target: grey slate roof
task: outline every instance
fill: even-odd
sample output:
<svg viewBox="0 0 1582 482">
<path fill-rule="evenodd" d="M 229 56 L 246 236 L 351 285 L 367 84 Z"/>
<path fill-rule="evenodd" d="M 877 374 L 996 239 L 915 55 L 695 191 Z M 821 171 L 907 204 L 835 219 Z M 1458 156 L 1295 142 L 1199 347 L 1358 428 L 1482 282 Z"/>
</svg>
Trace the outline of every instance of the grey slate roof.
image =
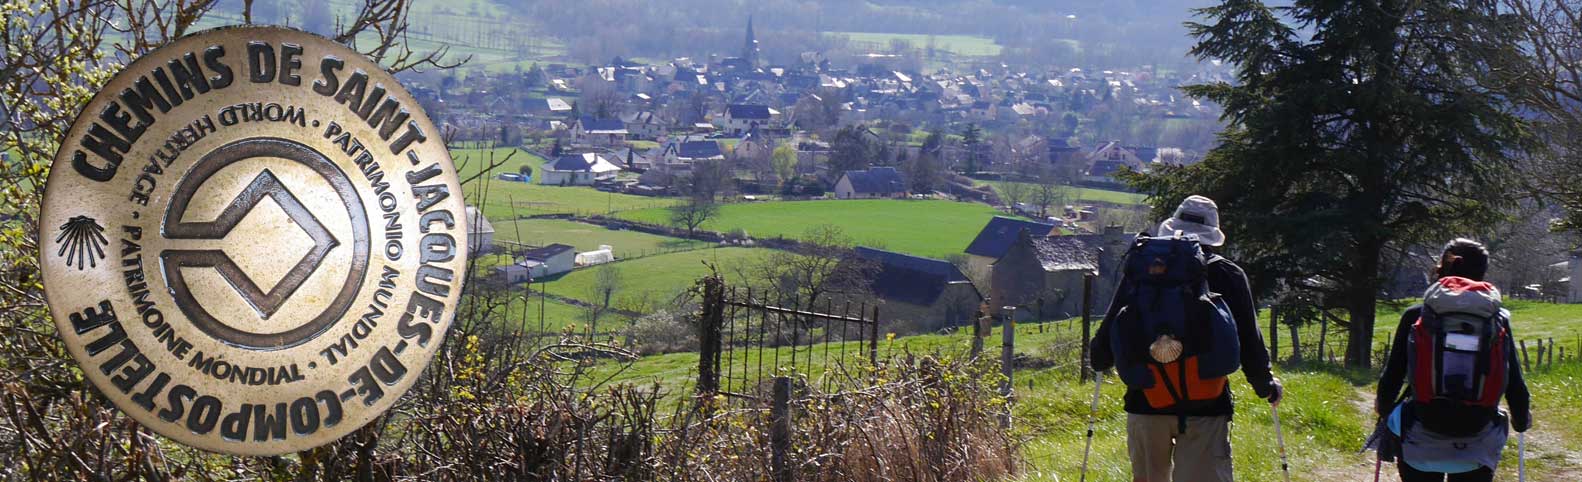
<svg viewBox="0 0 1582 482">
<path fill-rule="evenodd" d="M 580 119 L 581 128 L 588 132 L 625 132 L 626 128 L 624 123 L 619 119 L 614 118 L 602 119 L 595 118 L 591 116 L 583 116 Z"/>
<path fill-rule="evenodd" d="M 898 171 L 892 167 L 876 167 L 865 170 L 846 171 L 844 175 L 849 181 L 854 191 L 859 193 L 890 194 L 904 192 L 906 186 Z"/>
<path fill-rule="evenodd" d="M 1100 237 L 1093 235 L 1073 235 L 1069 236 L 1037 237 L 1031 240 L 1038 259 L 1046 272 L 1065 271 L 1080 271 L 1097 272 L 1099 264 L 1099 253 L 1102 248 Z"/>
<path fill-rule="evenodd" d="M 543 262 L 551 258 L 564 253 L 573 251 L 574 247 L 563 244 L 556 243 L 529 251 L 523 254 L 524 259 Z"/>
<path fill-rule="evenodd" d="M 931 305 L 942 295 L 949 284 L 971 282 L 956 266 L 946 261 L 909 255 L 865 247 L 858 247 L 854 250 L 860 256 L 877 264 L 880 269 L 870 282 L 870 287 L 877 296 L 884 299 L 926 306 Z"/>
<path fill-rule="evenodd" d="M 706 159 L 724 155 L 717 141 L 708 140 L 706 141 L 689 141 L 683 142 L 678 146 L 677 157 L 681 158 L 696 159 Z"/>
<path fill-rule="evenodd" d="M 596 159 L 597 154 L 589 153 L 581 154 L 569 154 L 563 155 L 543 167 L 553 171 L 574 172 L 589 171 Z"/>
<path fill-rule="evenodd" d="M 965 250 L 967 254 L 982 256 L 998 259 L 1005 254 L 1016 240 L 1020 231 L 1024 229 L 1028 230 L 1033 237 L 1045 237 L 1056 226 L 1052 224 L 1040 223 L 1032 221 L 994 216 Z"/>
<path fill-rule="evenodd" d="M 766 120 L 770 118 L 769 108 L 765 105 L 745 104 L 732 104 L 727 107 L 728 116 L 734 119 L 757 119 Z"/>
</svg>

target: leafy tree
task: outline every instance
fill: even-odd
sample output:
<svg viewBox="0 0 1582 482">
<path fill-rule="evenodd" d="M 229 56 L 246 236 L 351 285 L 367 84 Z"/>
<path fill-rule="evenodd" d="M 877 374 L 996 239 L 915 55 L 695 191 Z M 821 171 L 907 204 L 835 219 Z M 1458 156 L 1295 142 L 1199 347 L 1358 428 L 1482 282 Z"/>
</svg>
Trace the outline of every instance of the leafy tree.
<svg viewBox="0 0 1582 482">
<path fill-rule="evenodd" d="M 924 152 L 913 158 L 902 162 L 902 171 L 906 176 L 908 184 L 908 190 L 914 193 L 926 194 L 934 192 L 942 187 L 942 175 L 939 160 L 935 154 Z"/>
<path fill-rule="evenodd" d="M 1224 105 L 1227 128 L 1203 162 L 1189 167 L 1161 167 L 1149 174 L 1126 174 L 1132 185 L 1153 196 L 1156 216 L 1163 216 L 1185 196 L 1199 193 L 1217 199 L 1231 245 L 1255 279 L 1255 287 L 1267 294 L 1275 281 L 1321 295 L 1328 307 L 1342 307 L 1350 313 L 1346 364 L 1359 367 L 1369 366 L 1384 252 L 1417 242 L 1438 241 L 1497 219 L 1500 208 L 1509 204 L 1507 190 L 1513 155 L 1530 147 L 1525 122 L 1510 112 L 1502 97 L 1489 89 L 1491 66 L 1516 53 L 1517 40 L 1482 1 L 1375 2 L 1344 0 L 1300 1 L 1277 12 L 1256 0 L 1226 0 L 1218 6 L 1196 10 L 1205 21 L 1188 23 L 1198 42 L 1191 51 L 1199 60 L 1221 59 L 1238 67 L 1235 81 L 1189 86 L 1188 94 Z"/>
<path fill-rule="evenodd" d="M 771 158 L 771 162 L 776 175 L 783 182 L 796 176 L 796 167 L 798 160 L 796 148 L 789 143 L 784 143 L 774 149 Z"/>
<path fill-rule="evenodd" d="M 974 123 L 969 123 L 964 129 L 962 133 L 963 138 L 961 142 L 964 153 L 964 173 L 970 175 L 978 171 L 982 157 L 983 144 L 982 143 L 982 130 Z"/>
<path fill-rule="evenodd" d="M 851 170 L 859 170 L 867 168 L 876 157 L 876 150 L 864 135 L 861 128 L 848 126 L 837 131 L 831 142 L 831 152 L 829 156 L 829 176 L 837 178 L 845 172 Z"/>
<path fill-rule="evenodd" d="M 524 79 L 529 88 L 539 87 L 545 85 L 547 81 L 547 75 L 537 62 L 534 62 L 525 74 Z"/>
</svg>

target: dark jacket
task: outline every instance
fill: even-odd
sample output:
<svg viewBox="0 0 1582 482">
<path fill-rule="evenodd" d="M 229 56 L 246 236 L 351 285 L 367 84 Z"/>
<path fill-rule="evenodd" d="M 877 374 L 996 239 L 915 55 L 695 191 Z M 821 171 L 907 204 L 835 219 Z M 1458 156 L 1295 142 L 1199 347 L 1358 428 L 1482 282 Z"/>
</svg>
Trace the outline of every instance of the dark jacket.
<svg viewBox="0 0 1582 482">
<path fill-rule="evenodd" d="M 1257 325 L 1256 310 L 1245 273 L 1239 266 L 1225 258 L 1212 255 L 1211 261 L 1204 272 L 1211 292 L 1219 293 L 1230 309 L 1237 326 L 1240 344 L 1241 370 L 1257 395 L 1265 398 L 1269 397 L 1273 378 L 1270 367 L 1270 358 L 1264 341 Z M 1117 290 L 1115 299 L 1111 302 L 1104 319 L 1090 343 L 1092 365 L 1095 370 L 1106 370 L 1114 366 L 1114 356 L 1111 349 L 1109 330 L 1122 305 L 1118 302 L 1123 293 Z M 1162 410 L 1151 408 L 1141 389 L 1129 388 L 1124 398 L 1125 412 L 1136 414 L 1176 415 L 1174 408 Z M 1233 405 L 1228 384 L 1227 388 L 1216 402 L 1188 411 L 1185 416 L 1228 416 L 1233 414 Z M 1121 282 L 1123 286 L 1127 281 L 1123 278 Z"/>
<path fill-rule="evenodd" d="M 1390 412 L 1401 398 L 1403 389 L 1408 385 L 1407 380 L 1409 337 L 1412 327 L 1420 317 L 1421 305 L 1414 305 L 1406 310 L 1402 315 L 1396 330 L 1387 362 L 1378 384 L 1376 396 L 1376 410 L 1381 416 Z M 1506 347 L 1508 374 L 1508 384 L 1504 396 L 1510 410 L 1512 427 L 1519 432 L 1525 431 L 1530 425 L 1530 394 L 1524 380 L 1522 366 L 1519 362 L 1514 337 L 1508 337 Z"/>
</svg>

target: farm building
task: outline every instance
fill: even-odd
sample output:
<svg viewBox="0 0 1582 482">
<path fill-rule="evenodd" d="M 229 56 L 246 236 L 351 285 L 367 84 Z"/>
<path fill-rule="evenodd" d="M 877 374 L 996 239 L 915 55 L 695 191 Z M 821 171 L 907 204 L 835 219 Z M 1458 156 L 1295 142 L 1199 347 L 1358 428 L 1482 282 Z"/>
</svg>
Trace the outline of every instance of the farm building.
<svg viewBox="0 0 1582 482">
<path fill-rule="evenodd" d="M 739 136 L 757 126 L 767 126 L 771 118 L 771 112 L 768 106 L 764 105 L 738 104 L 730 104 L 725 110 L 724 114 L 717 121 L 722 130 L 734 136 Z"/>
<path fill-rule="evenodd" d="M 633 138 L 642 139 L 656 139 L 666 133 L 668 129 L 668 124 L 651 112 L 636 112 L 623 117 L 626 129 Z"/>
<path fill-rule="evenodd" d="M 881 308 L 881 318 L 888 323 L 895 322 L 913 332 L 927 332 L 967 324 L 983 301 L 981 293 L 959 269 L 947 261 L 922 257 L 865 247 L 856 247 L 856 254 L 866 260 L 875 264 L 878 271 L 871 278 L 869 287 L 874 296 L 884 302 Z"/>
<path fill-rule="evenodd" d="M 580 267 L 609 263 L 614 261 L 613 252 L 613 248 L 608 245 L 600 245 L 598 250 L 576 253 L 574 260 L 574 265 Z"/>
<path fill-rule="evenodd" d="M 660 156 L 666 164 L 689 164 L 696 161 L 705 160 L 721 160 L 725 158 L 722 149 L 717 141 L 685 137 L 678 137 L 668 140 L 662 147 Z"/>
<path fill-rule="evenodd" d="M 992 264 L 1003 256 L 1017 240 L 1019 233 L 1023 230 L 1028 230 L 1033 237 L 1045 237 L 1055 230 L 1056 225 L 1000 216 L 994 216 L 984 227 L 964 251 L 968 256 L 968 269 L 978 273 L 987 274 Z"/>
<path fill-rule="evenodd" d="M 514 264 L 497 268 L 497 273 L 510 283 L 528 282 L 562 274 L 571 271 L 574 266 L 575 249 L 571 246 L 557 243 L 531 250 L 523 254 L 521 260 Z"/>
<path fill-rule="evenodd" d="M 572 132 L 572 141 L 581 144 L 610 146 L 617 144 L 626 139 L 628 132 L 625 124 L 619 119 L 601 119 L 583 115 L 573 127 Z"/>
<path fill-rule="evenodd" d="M 546 185 L 570 186 L 575 185 L 592 185 L 596 180 L 613 178 L 621 168 L 595 153 L 581 153 L 564 155 L 543 165 L 539 171 L 540 183 Z"/>
<path fill-rule="evenodd" d="M 846 171 L 835 184 L 835 191 L 837 199 L 855 199 L 888 198 L 902 196 L 906 194 L 906 185 L 899 173 L 894 167 L 876 167 L 865 170 Z"/>
<path fill-rule="evenodd" d="M 1106 227 L 1103 234 L 1055 236 L 1035 236 L 1028 230 L 1022 228 L 1003 255 L 990 266 L 991 296 L 995 309 L 1004 306 L 1018 306 L 1018 312 L 1044 319 L 1058 319 L 1081 315 L 1083 277 L 1094 276 L 1091 297 L 1094 313 L 1101 313 L 1111 298 L 1120 274 L 1118 268 L 1131 240 L 1120 227 Z"/>
<path fill-rule="evenodd" d="M 496 230 L 481 211 L 474 206 L 468 205 L 465 209 L 468 225 L 469 252 L 473 254 L 485 253 L 493 247 L 493 238 Z"/>
</svg>

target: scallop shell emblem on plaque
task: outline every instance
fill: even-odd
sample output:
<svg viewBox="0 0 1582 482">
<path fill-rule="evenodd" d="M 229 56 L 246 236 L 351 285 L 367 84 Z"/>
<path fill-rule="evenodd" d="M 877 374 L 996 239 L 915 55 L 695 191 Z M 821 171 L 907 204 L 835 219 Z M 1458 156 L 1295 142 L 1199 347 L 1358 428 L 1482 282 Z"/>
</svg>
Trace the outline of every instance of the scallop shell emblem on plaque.
<svg viewBox="0 0 1582 482">
<path fill-rule="evenodd" d="M 467 229 L 458 177 L 436 129 L 413 96 L 379 65 L 353 50 L 313 34 L 278 27 L 232 27 L 182 37 L 126 65 L 81 111 L 54 160 L 39 226 L 45 290 L 58 330 L 88 380 L 120 409 L 159 434 L 197 448 L 239 455 L 276 455 L 317 447 L 352 432 L 389 408 L 420 376 L 447 332 L 460 296 L 467 257 Z"/>
</svg>

